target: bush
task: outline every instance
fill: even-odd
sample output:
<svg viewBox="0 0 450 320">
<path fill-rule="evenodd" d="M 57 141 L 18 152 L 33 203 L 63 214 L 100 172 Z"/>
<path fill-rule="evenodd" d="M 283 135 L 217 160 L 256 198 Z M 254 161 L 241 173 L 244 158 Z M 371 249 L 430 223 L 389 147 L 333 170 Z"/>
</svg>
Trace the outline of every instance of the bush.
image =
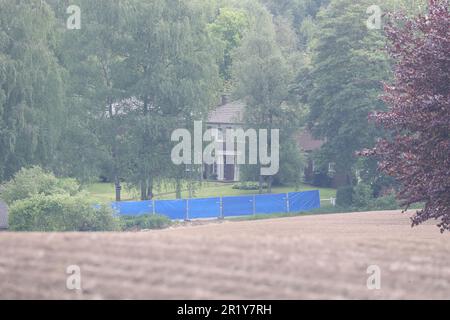
<svg viewBox="0 0 450 320">
<path fill-rule="evenodd" d="M 124 230 L 130 230 L 159 229 L 163 229 L 168 227 L 173 223 L 168 217 L 161 215 L 141 215 L 143 216 L 129 217 L 121 217 L 122 222 L 122 226 Z"/>
<path fill-rule="evenodd" d="M 244 182 L 237 184 L 233 185 L 232 189 L 241 190 L 259 190 L 259 183 L 251 182 Z M 263 183 L 262 185 L 263 189 L 267 189 L 268 188 L 268 184 L 267 183 Z"/>
<path fill-rule="evenodd" d="M 368 207 L 373 200 L 373 191 L 370 185 L 362 183 L 360 183 L 353 189 L 352 200 L 352 205 L 357 208 L 364 208 Z"/>
<path fill-rule="evenodd" d="M 9 221 L 10 229 L 14 231 L 114 231 L 119 229 L 119 219 L 115 217 L 112 209 L 106 206 L 95 207 L 86 201 L 82 195 L 76 196 L 71 196 L 67 194 L 46 195 L 42 194 L 37 194 L 23 200 L 18 200 L 14 202 L 10 208 Z"/>
<path fill-rule="evenodd" d="M 77 183 L 75 179 L 59 179 L 49 172 L 45 172 L 42 168 L 36 166 L 29 168 L 23 168 L 15 174 L 14 178 L 3 186 L 1 197 L 8 205 L 12 205 L 16 201 L 23 200 L 38 194 L 49 195 L 62 194 L 75 195 L 79 192 L 80 188 L 79 184 Z"/>
<path fill-rule="evenodd" d="M 368 206 L 370 210 L 395 210 L 400 208 L 400 206 L 395 196 L 396 195 L 387 195 L 389 196 L 385 196 L 377 198 L 371 200 Z"/>
<path fill-rule="evenodd" d="M 341 187 L 337 189 L 336 198 L 336 205 L 340 207 L 349 207 L 352 205 L 353 201 L 353 187 L 349 186 L 344 186 L 346 187 Z"/>
<path fill-rule="evenodd" d="M 311 183 L 312 185 L 317 187 L 328 188 L 332 186 L 332 178 L 326 174 L 324 173 L 314 173 L 312 179 Z"/>
</svg>

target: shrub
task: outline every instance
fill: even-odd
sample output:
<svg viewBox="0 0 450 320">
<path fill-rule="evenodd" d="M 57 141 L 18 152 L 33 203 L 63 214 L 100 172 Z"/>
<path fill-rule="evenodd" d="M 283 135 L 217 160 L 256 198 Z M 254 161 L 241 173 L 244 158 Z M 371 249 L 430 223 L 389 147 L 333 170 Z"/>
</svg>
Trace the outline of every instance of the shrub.
<svg viewBox="0 0 450 320">
<path fill-rule="evenodd" d="M 75 195 L 79 192 L 80 188 L 79 184 L 77 183 L 75 179 L 59 179 L 49 172 L 45 172 L 42 168 L 36 166 L 29 168 L 23 168 L 15 174 L 14 178 L 3 186 L 1 197 L 8 205 L 12 205 L 16 201 L 23 200 L 38 194 L 48 195 L 63 194 Z"/>
<path fill-rule="evenodd" d="M 232 189 L 241 190 L 259 190 L 259 183 L 251 182 L 244 182 L 237 184 L 233 185 Z M 268 188 L 268 184 L 267 183 L 263 183 L 262 185 L 263 189 L 267 189 Z"/>
<path fill-rule="evenodd" d="M 311 184 L 314 186 L 319 187 L 328 188 L 332 186 L 332 178 L 326 174 L 324 173 L 314 173 L 312 179 Z"/>
<path fill-rule="evenodd" d="M 126 230 L 130 230 L 157 229 L 161 229 L 166 228 L 172 224 L 172 221 L 168 217 L 161 215 L 141 215 L 143 216 L 129 217 L 121 217 L 123 229 Z"/>
<path fill-rule="evenodd" d="M 352 200 L 352 205 L 357 208 L 364 208 L 368 207 L 373 200 L 374 199 L 373 195 L 373 191 L 370 185 L 364 183 L 360 183 L 353 189 Z"/>
<path fill-rule="evenodd" d="M 23 200 L 18 200 L 14 202 L 10 208 L 9 221 L 10 229 L 14 231 L 111 231 L 118 230 L 119 226 L 119 220 L 115 217 L 112 209 L 106 206 L 95 207 L 85 200 L 82 195 L 76 196 L 71 196 L 67 194 L 46 195 L 42 194 L 37 194 Z"/>
<path fill-rule="evenodd" d="M 353 199 L 353 187 L 349 186 L 344 186 L 346 187 L 341 187 L 337 189 L 336 198 L 336 205 L 340 207 L 349 207 L 352 205 Z"/>
<path fill-rule="evenodd" d="M 399 204 L 395 196 L 396 195 L 388 195 L 386 196 L 385 196 L 373 199 L 369 202 L 368 206 L 370 210 L 392 210 L 399 209 Z"/>
</svg>

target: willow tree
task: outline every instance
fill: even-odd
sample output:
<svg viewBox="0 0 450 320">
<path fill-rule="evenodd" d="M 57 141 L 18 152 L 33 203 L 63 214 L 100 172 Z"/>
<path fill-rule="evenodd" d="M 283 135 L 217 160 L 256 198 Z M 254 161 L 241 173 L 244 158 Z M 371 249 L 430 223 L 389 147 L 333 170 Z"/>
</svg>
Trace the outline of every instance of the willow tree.
<svg viewBox="0 0 450 320">
<path fill-rule="evenodd" d="M 0 0 L 0 23 L 0 181 L 9 178 L 23 166 L 34 164 L 40 164 L 46 167 L 51 166 L 54 160 L 55 150 L 62 131 L 60 120 L 64 113 L 62 71 L 55 56 L 54 50 L 56 42 L 55 31 L 55 19 L 52 11 L 44 2 L 37 0 L 12 1 L 6 0 Z"/>
</svg>

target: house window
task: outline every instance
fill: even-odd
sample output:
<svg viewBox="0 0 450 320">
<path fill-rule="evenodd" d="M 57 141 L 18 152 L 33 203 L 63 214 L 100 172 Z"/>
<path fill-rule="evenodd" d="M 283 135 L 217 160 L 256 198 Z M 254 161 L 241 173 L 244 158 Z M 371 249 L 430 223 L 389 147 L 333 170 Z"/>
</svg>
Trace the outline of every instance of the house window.
<svg viewBox="0 0 450 320">
<path fill-rule="evenodd" d="M 334 175 L 336 172 L 335 168 L 335 164 L 334 162 L 330 162 L 328 166 L 328 174 L 330 175 Z"/>
<path fill-rule="evenodd" d="M 334 162 L 330 162 L 328 166 L 328 174 L 332 175 L 335 174 L 336 170 L 335 169 L 335 164 Z"/>
<path fill-rule="evenodd" d="M 222 131 L 225 131 L 221 128 L 218 128 L 217 135 L 217 140 L 215 141 L 219 142 L 223 142 L 224 140 L 224 132 Z"/>
</svg>

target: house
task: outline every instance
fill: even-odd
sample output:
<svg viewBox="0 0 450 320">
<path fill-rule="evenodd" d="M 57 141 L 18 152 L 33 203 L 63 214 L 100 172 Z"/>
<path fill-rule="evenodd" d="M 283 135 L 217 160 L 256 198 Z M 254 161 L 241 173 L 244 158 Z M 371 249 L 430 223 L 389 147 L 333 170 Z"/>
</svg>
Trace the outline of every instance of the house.
<svg viewBox="0 0 450 320">
<path fill-rule="evenodd" d="M 242 128 L 246 104 L 241 101 L 228 102 L 224 97 L 221 105 L 209 113 L 206 125 L 208 129 L 218 129 L 218 136 L 217 138 L 219 142 L 224 141 L 224 133 L 226 129 L 233 129 Z M 217 155 L 217 161 L 212 165 L 204 165 L 204 170 L 203 175 L 205 179 L 215 179 L 219 181 L 232 182 L 239 181 L 240 177 L 239 167 L 236 163 L 236 151 L 227 151 L 222 154 Z M 308 155 L 308 161 L 304 173 L 306 181 L 313 181 L 313 177 L 315 173 L 314 162 L 311 156 L 312 152 L 321 148 L 325 141 L 314 139 L 308 131 L 304 130 L 298 133 L 296 139 L 299 149 Z M 230 158 L 225 156 L 234 156 L 232 160 L 228 164 L 226 160 Z M 218 158 L 223 157 L 223 159 Z"/>
<path fill-rule="evenodd" d="M 227 129 L 235 129 L 242 128 L 245 109 L 245 104 L 240 101 L 229 102 L 223 97 L 223 103 L 209 114 L 206 125 L 207 129 L 217 129 L 218 133 L 217 142 L 224 142 L 224 150 L 226 149 L 224 136 Z M 205 179 L 214 179 L 220 181 L 240 181 L 240 176 L 239 165 L 236 164 L 236 159 L 237 155 L 235 151 L 226 151 L 221 154 L 216 155 L 217 159 L 213 165 L 204 165 L 204 171 L 203 175 Z M 227 157 L 229 161 L 231 159 L 226 156 L 234 156 L 231 163 L 227 163 Z M 218 157 L 223 157 L 221 162 Z"/>
<path fill-rule="evenodd" d="M 325 142 L 323 140 L 315 139 L 309 131 L 303 130 L 297 134 L 295 141 L 296 141 L 300 150 L 306 154 L 307 158 L 307 162 L 304 171 L 304 181 L 308 182 L 310 183 L 314 181 L 314 177 L 316 173 L 315 163 L 312 157 L 313 152 L 320 149 Z M 329 170 L 330 172 L 330 165 Z"/>
</svg>

